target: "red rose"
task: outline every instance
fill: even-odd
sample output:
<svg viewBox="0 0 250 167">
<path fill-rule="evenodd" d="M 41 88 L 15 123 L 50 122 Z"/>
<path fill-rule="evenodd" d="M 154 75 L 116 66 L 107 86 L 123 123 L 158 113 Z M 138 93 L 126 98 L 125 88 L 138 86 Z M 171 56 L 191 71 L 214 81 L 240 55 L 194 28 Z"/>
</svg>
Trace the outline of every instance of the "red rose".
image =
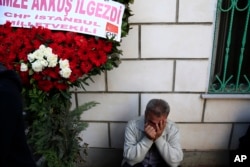
<svg viewBox="0 0 250 167">
<path fill-rule="evenodd" d="M 41 80 L 38 82 L 37 83 L 38 88 L 46 92 L 49 92 L 53 87 L 53 83 L 47 80 Z"/>
<path fill-rule="evenodd" d="M 73 32 L 59 31 L 52 31 L 47 28 L 42 27 L 20 28 L 15 28 L 11 27 L 11 23 L 7 22 L 6 24 L 0 26 L 0 39 L 1 43 L 0 48 L 0 62 L 4 64 L 7 68 L 16 70 L 20 75 L 22 81 L 25 85 L 36 86 L 41 90 L 48 92 L 54 89 L 63 90 L 68 89 L 69 86 L 77 84 L 82 76 L 91 72 L 93 68 L 100 67 L 107 62 L 108 57 L 107 55 L 113 50 L 112 42 L 101 38 L 97 38 L 93 36 L 85 35 Z M 41 45 L 51 48 L 53 53 L 57 55 L 58 59 L 67 59 L 69 62 L 70 68 L 72 72 L 68 79 L 62 78 L 59 73 L 60 69 L 59 64 L 55 67 L 47 67 L 45 66 L 41 72 L 35 72 L 30 68 L 33 62 L 29 62 L 28 55 L 38 50 Z M 20 63 L 24 63 L 28 66 L 29 70 L 24 72 L 20 71 Z M 46 62 L 46 55 L 44 55 L 44 58 Z"/>
<path fill-rule="evenodd" d="M 91 63 L 92 62 L 86 61 L 85 61 L 81 63 L 81 69 L 85 74 L 89 72 L 92 68 L 93 67 Z"/>
<path fill-rule="evenodd" d="M 83 75 L 84 74 L 80 71 L 82 70 L 77 69 L 73 69 L 69 79 L 70 82 L 73 83 Z"/>
<path fill-rule="evenodd" d="M 66 90 L 68 88 L 67 84 L 59 82 L 55 82 L 54 85 L 55 88 L 59 90 Z"/>
<path fill-rule="evenodd" d="M 98 67 L 105 63 L 107 59 L 107 58 L 106 54 L 102 51 L 97 51 L 99 52 L 93 52 L 89 53 L 89 57 L 92 63 L 97 67 Z"/>
</svg>

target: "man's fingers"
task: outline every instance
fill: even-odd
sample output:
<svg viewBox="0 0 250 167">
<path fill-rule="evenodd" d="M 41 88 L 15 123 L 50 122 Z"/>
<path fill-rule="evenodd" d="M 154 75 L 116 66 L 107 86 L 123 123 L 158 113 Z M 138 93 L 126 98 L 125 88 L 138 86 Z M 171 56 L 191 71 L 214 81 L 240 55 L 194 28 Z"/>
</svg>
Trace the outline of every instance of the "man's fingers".
<svg viewBox="0 0 250 167">
<path fill-rule="evenodd" d="M 161 127 L 161 122 L 160 125 L 156 124 L 156 131 L 159 131 L 160 130 L 162 126 Z"/>
<path fill-rule="evenodd" d="M 148 125 L 147 127 L 146 125 L 145 131 L 154 131 L 154 128 L 152 126 Z"/>
<path fill-rule="evenodd" d="M 155 138 L 156 132 L 154 128 L 152 126 L 148 125 L 145 127 L 145 132 L 148 137 L 153 140 Z"/>
</svg>

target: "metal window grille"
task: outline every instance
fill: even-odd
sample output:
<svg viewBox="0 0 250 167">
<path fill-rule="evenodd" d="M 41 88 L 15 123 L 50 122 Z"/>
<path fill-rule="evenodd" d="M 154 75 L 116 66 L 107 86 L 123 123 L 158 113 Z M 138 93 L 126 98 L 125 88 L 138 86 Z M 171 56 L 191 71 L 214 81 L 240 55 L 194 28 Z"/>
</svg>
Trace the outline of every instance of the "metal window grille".
<svg viewBox="0 0 250 167">
<path fill-rule="evenodd" d="M 217 7 L 217 16 L 215 28 L 215 38 L 211 72 L 209 88 L 209 93 L 235 94 L 235 93 L 239 94 L 250 93 L 250 28 L 249 24 L 250 10 L 250 0 L 219 0 Z"/>
</svg>

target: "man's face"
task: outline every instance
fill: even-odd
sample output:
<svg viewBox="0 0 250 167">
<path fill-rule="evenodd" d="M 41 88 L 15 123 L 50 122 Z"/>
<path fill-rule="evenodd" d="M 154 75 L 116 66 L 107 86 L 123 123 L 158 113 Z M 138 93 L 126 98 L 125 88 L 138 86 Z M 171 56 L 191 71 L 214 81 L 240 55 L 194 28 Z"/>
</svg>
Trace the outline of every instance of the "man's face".
<svg viewBox="0 0 250 167">
<path fill-rule="evenodd" d="M 146 114 L 145 117 L 145 124 L 148 123 L 148 125 L 152 126 L 155 130 L 156 129 L 156 125 L 158 124 L 158 126 L 161 121 L 165 121 L 167 119 L 167 115 L 158 116 L 153 114 L 153 113 L 150 112 Z"/>
</svg>

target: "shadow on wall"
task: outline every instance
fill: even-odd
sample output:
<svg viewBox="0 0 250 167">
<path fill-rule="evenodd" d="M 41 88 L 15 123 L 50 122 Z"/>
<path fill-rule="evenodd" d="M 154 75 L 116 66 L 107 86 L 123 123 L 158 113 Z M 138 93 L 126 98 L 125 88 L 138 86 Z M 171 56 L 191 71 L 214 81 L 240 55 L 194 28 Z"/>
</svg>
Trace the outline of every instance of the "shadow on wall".
<svg viewBox="0 0 250 167">
<path fill-rule="evenodd" d="M 115 148 L 122 149 L 124 144 L 125 126 L 126 128 L 127 123 L 111 123 L 110 126 L 110 132 L 111 148 Z"/>
<path fill-rule="evenodd" d="M 239 142 L 239 138 L 246 134 L 248 127 L 249 129 L 250 123 L 250 109 L 246 107 L 243 107 L 238 111 L 236 116 L 235 117 L 235 122 L 233 126 L 233 132 L 231 140 L 230 149 L 231 150 L 239 149 L 238 148 L 240 143 Z"/>
<path fill-rule="evenodd" d="M 229 160 L 230 166 L 250 166 L 250 109 L 246 107 L 244 107 L 236 113 L 238 113 L 238 114 L 235 120 L 235 123 L 233 127 L 232 142 L 230 147 L 230 151 Z"/>
<path fill-rule="evenodd" d="M 239 138 L 239 144 L 237 149 L 236 150 L 232 150 L 231 149 L 230 154 L 229 161 L 230 159 L 230 164 L 232 167 L 234 166 L 245 167 L 250 166 L 250 125 L 249 125 L 247 130 L 245 134 Z"/>
<path fill-rule="evenodd" d="M 127 123 L 110 123 L 110 148 L 92 148 L 90 147 L 87 151 L 88 155 L 86 159 L 87 162 L 82 166 L 84 167 L 120 167 L 123 157 L 123 145 L 124 141 L 125 127 Z"/>
<path fill-rule="evenodd" d="M 249 106 L 245 106 L 241 108 L 237 113 L 239 115 L 236 115 L 235 123 L 236 122 L 245 122 L 250 124 L 250 111 Z"/>
</svg>

